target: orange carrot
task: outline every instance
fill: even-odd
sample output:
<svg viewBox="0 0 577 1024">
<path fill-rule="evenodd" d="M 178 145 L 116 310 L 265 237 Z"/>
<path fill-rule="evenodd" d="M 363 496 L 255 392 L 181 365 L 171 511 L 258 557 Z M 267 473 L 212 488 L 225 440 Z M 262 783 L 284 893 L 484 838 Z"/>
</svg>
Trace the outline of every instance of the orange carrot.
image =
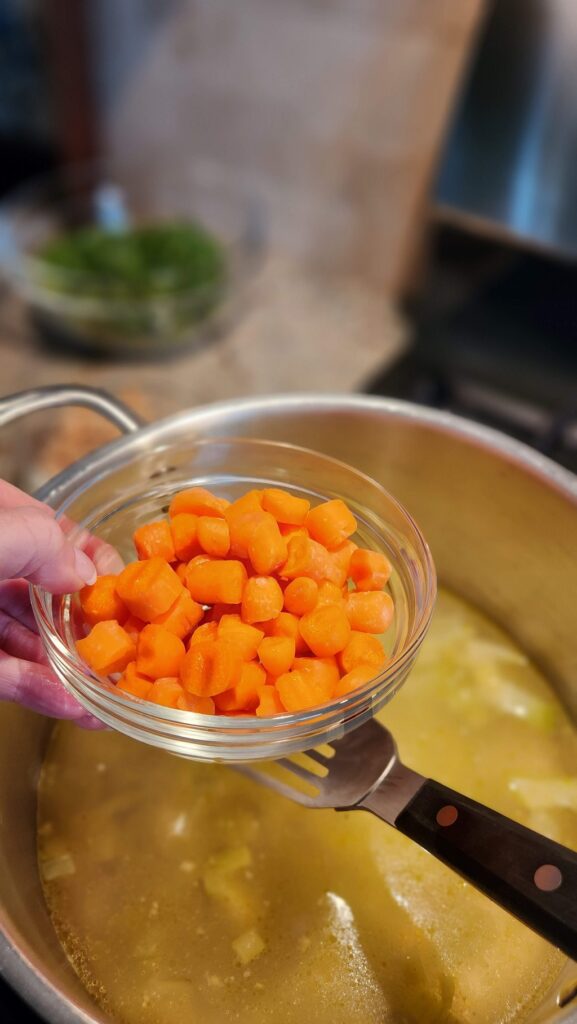
<svg viewBox="0 0 577 1024">
<path fill-rule="evenodd" d="M 259 692 L 259 702 L 256 708 L 255 713 L 257 717 L 271 717 L 277 714 L 285 712 L 285 710 L 275 686 L 264 685 Z"/>
<path fill-rule="evenodd" d="M 145 627 L 146 623 L 132 615 L 129 615 L 127 619 L 121 623 L 126 632 L 130 634 L 138 634 Z"/>
<path fill-rule="evenodd" d="M 324 657 L 336 654 L 345 647 L 350 637 L 351 628 L 344 608 L 334 604 L 319 605 L 300 620 L 300 632 L 305 642 L 315 655 Z"/>
<path fill-rule="evenodd" d="M 238 604 L 242 601 L 243 592 L 247 579 L 246 569 L 240 561 L 232 560 L 211 561 L 200 563 L 194 559 L 189 565 L 186 580 L 186 584 L 193 598 L 201 604 L 210 604 L 221 602 L 227 604 Z"/>
<path fill-rule="evenodd" d="M 194 630 L 188 642 L 188 646 L 210 639 L 213 640 L 217 638 L 218 624 L 216 621 L 208 621 L 210 622 L 205 622 L 198 626 Z"/>
<path fill-rule="evenodd" d="M 199 697 L 186 692 L 183 690 L 177 700 L 176 707 L 180 710 L 193 712 L 197 714 L 210 715 L 215 715 L 215 705 L 214 700 L 210 697 Z"/>
<path fill-rule="evenodd" d="M 378 670 L 374 666 L 364 665 L 359 665 L 343 676 L 341 678 L 337 684 L 334 694 L 335 698 L 343 697 L 355 690 L 366 685 L 369 682 L 378 674 Z"/>
<path fill-rule="evenodd" d="M 349 574 L 356 585 L 356 589 L 361 592 L 382 590 L 386 585 L 391 575 L 392 567 L 387 557 L 382 553 L 366 549 L 358 548 L 353 554 L 350 560 Z"/>
<path fill-rule="evenodd" d="M 240 498 L 232 502 L 225 511 L 225 518 L 229 527 L 230 539 L 230 554 L 236 558 L 248 558 L 248 547 L 256 525 L 265 514 L 261 505 L 261 492 L 253 489 Z"/>
<path fill-rule="evenodd" d="M 147 700 L 152 686 L 152 681 L 148 678 L 138 673 L 136 669 L 136 662 L 132 661 L 127 665 L 123 674 L 117 684 L 117 688 L 136 697 Z"/>
<path fill-rule="evenodd" d="M 346 646 L 338 655 L 339 663 L 344 674 L 348 673 L 360 665 L 372 666 L 376 671 L 386 664 L 388 659 L 380 641 L 376 637 L 364 632 L 353 631 Z"/>
<path fill-rule="evenodd" d="M 318 607 L 329 604 L 343 605 L 344 596 L 341 588 L 331 581 L 326 580 L 319 584 L 317 602 L 315 607 Z"/>
<path fill-rule="evenodd" d="M 334 656 L 321 658 L 317 657 L 296 657 L 293 663 L 293 669 L 304 675 L 307 678 L 314 677 L 325 685 L 332 693 L 338 682 L 340 677 L 339 667 L 337 660 Z"/>
<path fill-rule="evenodd" d="M 297 616 L 287 612 L 282 612 L 270 623 L 270 632 L 267 631 L 267 635 L 278 637 L 287 636 L 291 638 L 295 641 L 295 649 L 297 655 L 306 654 L 309 649 L 300 632 L 299 627 L 299 620 Z M 266 623 L 261 624 L 266 627 Z"/>
<path fill-rule="evenodd" d="M 243 660 L 248 661 L 255 658 L 260 644 L 264 636 L 263 631 L 243 621 L 238 614 L 225 614 L 220 617 L 217 629 L 217 637 L 236 646 L 240 652 Z"/>
<path fill-rule="evenodd" d="M 295 578 L 288 583 L 284 592 L 284 606 L 285 610 L 298 616 L 301 616 L 311 611 L 315 606 L 318 599 L 319 587 L 315 580 L 305 576 Z"/>
<path fill-rule="evenodd" d="M 227 522 L 223 519 L 218 519 L 213 517 L 201 516 L 198 520 L 198 542 L 203 551 L 212 557 L 219 557 L 224 558 L 229 553 L 230 545 L 230 534 Z"/>
<path fill-rule="evenodd" d="M 215 696 L 214 700 L 217 710 L 222 712 L 241 711 L 254 712 L 259 702 L 259 692 L 265 684 L 266 676 L 265 670 L 255 662 L 247 662 L 242 666 L 240 678 L 233 688 Z"/>
<path fill-rule="evenodd" d="M 195 626 L 199 624 L 204 615 L 204 608 L 193 599 L 188 591 L 183 590 L 174 603 L 167 611 L 153 620 L 155 625 L 161 626 L 168 631 L 183 639 L 187 637 Z"/>
<path fill-rule="evenodd" d="M 307 676 L 298 670 L 294 670 L 280 676 L 277 680 L 275 685 L 283 707 L 290 712 L 294 712 L 311 709 L 329 701 L 334 693 L 329 685 L 327 679 L 312 675 Z"/>
<path fill-rule="evenodd" d="M 303 526 L 310 508 L 310 501 L 296 496 L 284 490 L 271 488 L 262 491 L 262 507 L 274 516 L 278 523 L 289 525 Z"/>
<path fill-rule="evenodd" d="M 161 520 L 140 526 L 133 534 L 133 540 L 139 560 L 149 559 L 156 556 L 163 558 L 168 562 L 174 561 L 176 557 L 171 529 L 167 521 Z"/>
<path fill-rule="evenodd" d="M 354 592 L 349 593 L 345 599 L 345 608 L 352 630 L 376 634 L 384 633 L 390 626 L 394 615 L 394 606 L 391 597 L 386 593 L 381 591 L 364 593 Z"/>
<path fill-rule="evenodd" d="M 130 565 L 117 577 L 116 592 L 132 614 L 148 623 L 168 610 L 182 592 L 182 584 L 173 569 L 159 556 Z"/>
<path fill-rule="evenodd" d="M 222 518 L 230 503 L 225 499 L 219 498 L 204 488 L 200 487 L 194 487 L 176 494 L 170 502 L 169 515 L 172 518 L 181 513 L 187 513 L 199 516 L 210 516 Z"/>
<path fill-rule="evenodd" d="M 93 625 L 100 621 L 115 620 L 122 625 L 128 616 L 128 610 L 116 592 L 117 576 L 109 574 L 99 577 L 94 584 L 84 587 L 79 593 L 80 603 L 85 620 L 88 624 Z"/>
<path fill-rule="evenodd" d="M 249 624 L 265 622 L 276 618 L 282 610 L 284 599 L 283 593 L 277 581 L 271 576 L 256 576 L 248 579 L 243 592 L 241 608 L 242 619 Z"/>
<path fill-rule="evenodd" d="M 199 553 L 199 546 L 197 537 L 198 531 L 198 517 L 191 513 L 180 513 L 173 516 L 170 522 L 170 528 L 176 557 L 183 562 L 187 562 Z"/>
<path fill-rule="evenodd" d="M 258 657 L 266 672 L 272 676 L 277 677 L 289 671 L 295 659 L 295 640 L 289 637 L 265 637 L 261 642 L 258 649 Z"/>
<path fill-rule="evenodd" d="M 105 676 L 124 671 L 129 662 L 134 661 L 136 644 L 135 637 L 127 633 L 116 620 L 106 620 L 95 624 L 88 636 L 76 642 L 76 647 L 79 655 L 97 674 Z"/>
<path fill-rule="evenodd" d="M 325 546 L 329 550 L 337 548 L 351 535 L 357 531 L 357 521 L 346 505 L 341 499 L 332 499 L 317 506 L 309 511 L 305 521 L 306 526 L 312 538 Z"/>
<path fill-rule="evenodd" d="M 307 576 L 319 582 L 329 580 L 339 583 L 343 572 L 335 563 L 331 555 L 323 545 L 309 538 L 305 533 L 298 533 L 289 537 L 287 542 L 288 556 L 286 562 L 279 568 L 278 573 L 281 578 L 290 580 L 302 576 Z"/>
<path fill-rule="evenodd" d="M 179 707 L 179 702 L 184 695 L 183 689 L 177 677 L 163 677 L 156 680 L 153 684 L 148 699 L 159 705 L 176 709 Z"/>
<path fill-rule="evenodd" d="M 149 624 L 143 629 L 138 638 L 136 664 L 137 670 L 140 674 L 148 676 L 154 679 L 177 676 L 185 654 L 185 648 L 181 639 L 173 633 L 157 625 Z"/>
<path fill-rule="evenodd" d="M 286 561 L 288 552 L 287 544 L 280 532 L 277 522 L 270 513 L 264 512 L 256 523 L 248 544 L 248 555 L 251 563 L 256 572 L 261 575 L 269 575 Z"/>
<path fill-rule="evenodd" d="M 350 574 L 349 569 L 352 556 L 357 549 L 357 545 L 350 540 L 345 541 L 331 552 L 332 563 L 335 568 L 335 574 L 332 580 L 339 586 L 344 586 Z"/>
<path fill-rule="evenodd" d="M 180 676 L 185 690 L 197 696 L 212 696 L 232 688 L 240 678 L 243 664 L 242 656 L 235 645 L 218 638 L 214 640 L 206 640 L 195 644 L 191 644 L 181 666 Z"/>
<path fill-rule="evenodd" d="M 185 587 L 186 575 L 188 568 L 188 564 L 185 562 L 180 562 L 173 565 L 174 570 L 182 583 Z"/>
</svg>

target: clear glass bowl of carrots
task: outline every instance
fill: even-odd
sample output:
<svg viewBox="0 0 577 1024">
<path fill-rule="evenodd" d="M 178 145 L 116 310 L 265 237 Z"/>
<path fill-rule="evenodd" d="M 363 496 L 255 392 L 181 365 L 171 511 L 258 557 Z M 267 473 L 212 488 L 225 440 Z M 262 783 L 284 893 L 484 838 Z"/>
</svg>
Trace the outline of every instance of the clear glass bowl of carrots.
<svg viewBox="0 0 577 1024">
<path fill-rule="evenodd" d="M 425 539 L 407 511 L 375 481 L 347 465 L 315 452 L 276 442 L 235 439 L 192 442 L 153 477 L 118 473 L 95 487 L 94 505 L 71 529 L 87 531 L 118 552 L 126 567 L 105 574 L 80 594 L 55 597 L 34 587 L 33 604 L 50 663 L 69 690 L 101 721 L 136 738 L 195 760 L 240 762 L 272 759 L 330 741 L 374 715 L 404 682 L 428 627 L 436 590 L 434 566 Z"/>
</svg>

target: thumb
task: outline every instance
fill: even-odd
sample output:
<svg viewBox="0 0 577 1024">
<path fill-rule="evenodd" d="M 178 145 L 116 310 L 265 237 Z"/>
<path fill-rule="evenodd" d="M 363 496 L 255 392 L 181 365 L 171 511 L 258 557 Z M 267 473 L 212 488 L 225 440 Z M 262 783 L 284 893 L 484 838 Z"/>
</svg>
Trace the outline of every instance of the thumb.
<svg viewBox="0 0 577 1024">
<path fill-rule="evenodd" d="M 40 584 L 53 593 L 64 593 L 77 590 L 96 579 L 96 569 L 88 556 L 69 541 L 49 511 L 42 508 L 27 505 L 0 512 L 0 579 L 25 578 L 33 583 Z"/>
</svg>

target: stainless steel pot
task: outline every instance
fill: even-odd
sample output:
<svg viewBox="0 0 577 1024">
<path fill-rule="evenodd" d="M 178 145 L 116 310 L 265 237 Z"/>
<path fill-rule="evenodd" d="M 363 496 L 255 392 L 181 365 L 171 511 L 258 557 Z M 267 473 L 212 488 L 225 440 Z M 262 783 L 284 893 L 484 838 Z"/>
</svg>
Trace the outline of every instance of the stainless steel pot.
<svg viewBox="0 0 577 1024">
<path fill-rule="evenodd" d="M 145 427 L 124 407 L 102 393 L 77 387 L 40 390 L 0 401 L 0 426 L 26 413 L 54 405 L 81 404 L 101 411 L 128 434 L 77 463 L 43 487 L 38 496 L 55 507 L 74 494 L 80 506 L 91 499 L 87 491 L 111 470 L 124 466 L 128 480 L 161 472 L 171 463 L 171 448 L 184 438 L 233 435 L 286 441 L 316 449 L 349 462 L 379 480 L 411 510 L 429 540 L 442 582 L 500 622 L 547 674 L 571 713 L 577 718 L 577 479 L 545 458 L 507 437 L 453 416 L 400 402 L 362 397 L 322 396 L 284 396 L 224 403 L 189 411 Z M 0 969 L 17 990 L 54 1024 L 110 1022 L 93 1004 L 65 960 L 44 906 L 35 856 L 35 789 L 50 722 L 12 706 L 0 706 Z M 555 989 L 531 1019 L 535 1022 L 577 1022 L 577 965 L 569 962 Z"/>
</svg>

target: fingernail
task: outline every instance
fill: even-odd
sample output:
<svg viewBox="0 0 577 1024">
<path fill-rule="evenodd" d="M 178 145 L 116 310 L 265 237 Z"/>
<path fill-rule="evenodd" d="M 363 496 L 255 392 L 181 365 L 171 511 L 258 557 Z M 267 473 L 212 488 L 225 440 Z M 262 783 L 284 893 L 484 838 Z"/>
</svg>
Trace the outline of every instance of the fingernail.
<svg viewBox="0 0 577 1024">
<path fill-rule="evenodd" d="M 97 578 L 97 571 L 91 559 L 80 549 L 75 548 L 75 569 L 79 577 L 88 585 L 93 584 Z"/>
</svg>

